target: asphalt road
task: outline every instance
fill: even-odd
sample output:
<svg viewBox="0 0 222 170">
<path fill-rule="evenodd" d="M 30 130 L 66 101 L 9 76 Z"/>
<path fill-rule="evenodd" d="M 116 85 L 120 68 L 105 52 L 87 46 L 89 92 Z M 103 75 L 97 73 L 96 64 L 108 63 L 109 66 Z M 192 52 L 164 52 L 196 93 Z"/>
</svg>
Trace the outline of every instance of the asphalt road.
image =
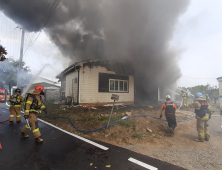
<svg viewBox="0 0 222 170">
<path fill-rule="evenodd" d="M 41 144 L 36 144 L 34 138 L 31 132 L 29 132 L 30 137 L 27 139 L 20 137 L 21 129 L 26 123 L 22 115 L 22 123 L 11 125 L 8 122 L 4 123 L 0 123 L 0 141 L 2 145 L 2 149 L 0 151 L 0 170 L 18 170 L 22 169 L 37 170 L 67 170 L 71 169 L 78 170 L 89 170 L 93 169 L 104 170 L 143 170 L 147 169 L 154 170 L 183 170 L 183 168 L 146 156 L 115 146 L 97 141 L 93 141 L 108 148 L 108 150 L 104 150 L 98 147 L 72 136 L 47 124 L 39 121 L 39 126 L 44 142 Z M 9 111 L 1 108 L 9 108 L 4 103 L 0 103 L 0 122 L 8 119 L 9 115 Z M 137 160 L 141 162 L 138 164 L 131 161 L 137 161 Z M 111 167 L 106 167 L 107 165 L 111 165 Z M 146 168 L 142 167 L 146 165 Z"/>
</svg>

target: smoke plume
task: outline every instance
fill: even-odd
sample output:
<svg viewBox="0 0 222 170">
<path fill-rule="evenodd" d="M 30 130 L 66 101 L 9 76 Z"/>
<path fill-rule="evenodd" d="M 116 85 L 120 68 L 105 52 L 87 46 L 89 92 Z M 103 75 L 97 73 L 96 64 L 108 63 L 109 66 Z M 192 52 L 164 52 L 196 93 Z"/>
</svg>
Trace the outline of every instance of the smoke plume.
<svg viewBox="0 0 222 170">
<path fill-rule="evenodd" d="M 66 57 L 71 59 L 75 62 L 87 59 L 120 59 L 129 61 L 133 64 L 136 79 L 135 83 L 141 85 L 146 91 L 152 89 L 158 85 L 173 83 L 181 76 L 180 70 L 177 64 L 178 60 L 178 54 L 169 48 L 169 41 L 172 39 L 174 28 L 179 16 L 185 11 L 189 3 L 189 0 L 61 0 L 49 20 L 45 25 L 44 30 L 50 38 L 62 52 L 61 62 Z M 25 28 L 28 32 L 37 32 L 41 28 L 49 13 L 50 6 L 54 2 L 58 2 L 58 0 L 40 0 L 36 1 L 24 0 L 0 0 L 0 9 L 6 15 Z"/>
</svg>

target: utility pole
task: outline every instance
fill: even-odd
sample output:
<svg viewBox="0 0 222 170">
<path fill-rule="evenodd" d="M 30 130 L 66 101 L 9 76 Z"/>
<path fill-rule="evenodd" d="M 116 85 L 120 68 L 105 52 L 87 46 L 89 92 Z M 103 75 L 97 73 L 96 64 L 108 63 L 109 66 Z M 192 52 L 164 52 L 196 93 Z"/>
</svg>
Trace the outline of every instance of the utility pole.
<svg viewBox="0 0 222 170">
<path fill-rule="evenodd" d="M 21 86 L 21 73 L 23 58 L 23 52 L 24 40 L 25 32 L 23 28 L 21 28 L 22 30 L 21 44 L 20 49 L 20 55 L 19 68 L 17 78 L 17 88 L 20 88 Z"/>
</svg>

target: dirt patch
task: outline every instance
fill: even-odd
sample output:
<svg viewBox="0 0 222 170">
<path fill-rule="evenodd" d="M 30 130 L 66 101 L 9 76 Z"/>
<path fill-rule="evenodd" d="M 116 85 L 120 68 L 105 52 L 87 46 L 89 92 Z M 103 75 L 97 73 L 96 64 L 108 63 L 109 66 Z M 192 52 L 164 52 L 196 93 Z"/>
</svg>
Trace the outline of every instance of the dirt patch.
<svg viewBox="0 0 222 170">
<path fill-rule="evenodd" d="M 80 132 L 74 128 L 71 124 L 68 119 L 58 118 L 41 118 L 63 129 L 86 138 L 97 140 L 108 143 L 120 146 L 122 144 L 139 144 L 161 146 L 163 142 L 169 146 L 173 145 L 171 141 L 173 136 L 169 131 L 168 127 L 167 122 L 162 120 L 151 117 L 152 116 L 159 117 L 159 108 L 148 107 L 130 106 L 118 106 L 114 108 L 112 117 L 110 122 L 114 122 L 120 120 L 124 117 L 130 116 L 145 115 L 149 115 L 151 116 L 136 117 L 118 122 L 109 126 L 109 128 L 106 127 L 95 132 L 88 133 L 84 133 Z M 62 116 L 69 117 L 75 125 L 78 128 L 84 131 L 90 131 L 107 125 L 109 117 L 111 111 L 111 107 L 98 107 L 94 108 L 88 107 L 67 106 L 53 105 L 47 105 L 49 114 L 55 116 Z M 178 112 L 176 115 L 178 120 L 186 120 L 192 116 L 182 113 Z M 181 123 L 180 128 L 176 128 L 176 133 L 183 131 L 191 125 Z M 174 134 L 174 139 L 181 143 L 180 137 Z M 183 134 L 188 136 L 188 139 L 190 134 Z M 164 115 L 162 119 L 165 119 Z"/>
</svg>

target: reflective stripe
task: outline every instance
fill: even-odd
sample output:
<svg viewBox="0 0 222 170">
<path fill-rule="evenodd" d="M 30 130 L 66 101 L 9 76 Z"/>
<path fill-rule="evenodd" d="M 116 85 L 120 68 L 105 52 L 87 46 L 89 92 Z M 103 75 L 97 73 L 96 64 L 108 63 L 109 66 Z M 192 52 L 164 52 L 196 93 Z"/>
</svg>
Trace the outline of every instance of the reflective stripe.
<svg viewBox="0 0 222 170">
<path fill-rule="evenodd" d="M 33 129 L 33 133 L 40 131 L 39 130 L 39 128 L 38 128 L 34 130 Z"/>
<path fill-rule="evenodd" d="M 198 135 L 202 137 L 205 136 L 205 133 L 198 133 Z"/>
<path fill-rule="evenodd" d="M 38 105 L 41 105 L 42 103 L 43 102 L 38 102 Z"/>
<path fill-rule="evenodd" d="M 14 107 L 21 107 L 21 105 L 14 105 Z"/>
<path fill-rule="evenodd" d="M 14 117 L 14 115 L 10 115 L 10 117 Z"/>
<path fill-rule="evenodd" d="M 27 123 L 25 127 L 28 129 L 29 129 L 29 125 L 28 127 Z"/>
<path fill-rule="evenodd" d="M 21 115 L 17 115 L 17 117 L 21 117 Z"/>
<path fill-rule="evenodd" d="M 209 132 L 204 133 L 207 134 L 209 135 Z"/>
<path fill-rule="evenodd" d="M 34 112 L 41 113 L 41 110 L 39 111 L 32 109 L 31 108 L 30 112 Z"/>
<path fill-rule="evenodd" d="M 42 107 L 41 105 L 41 109 L 45 108 L 44 104 Z"/>
<path fill-rule="evenodd" d="M 25 110 L 25 113 L 29 113 L 30 110 Z"/>
<path fill-rule="evenodd" d="M 32 103 L 32 101 L 28 101 L 25 103 L 27 103 L 31 105 Z"/>
<path fill-rule="evenodd" d="M 17 100 L 17 102 L 20 102 L 20 100 Z"/>
<path fill-rule="evenodd" d="M 209 115 L 207 115 L 202 118 L 200 119 L 204 120 L 208 120 L 209 119 Z"/>
</svg>

